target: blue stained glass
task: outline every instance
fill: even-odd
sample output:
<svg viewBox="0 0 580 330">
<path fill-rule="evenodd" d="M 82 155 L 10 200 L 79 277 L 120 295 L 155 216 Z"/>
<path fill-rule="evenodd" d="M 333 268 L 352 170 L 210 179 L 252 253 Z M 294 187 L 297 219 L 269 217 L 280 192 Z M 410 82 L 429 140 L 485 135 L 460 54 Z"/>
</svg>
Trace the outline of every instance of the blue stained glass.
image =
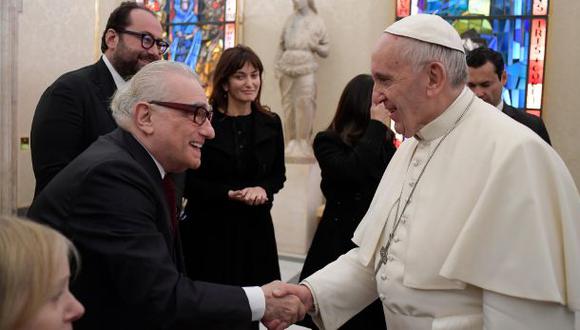
<svg viewBox="0 0 580 330">
<path fill-rule="evenodd" d="M 512 105 L 510 94 L 510 91 L 506 89 L 504 89 L 502 93 L 504 102 L 508 104 L 508 105 Z"/>
<path fill-rule="evenodd" d="M 495 38 L 493 38 L 489 41 L 488 42 L 488 47 L 493 49 L 497 49 L 497 38 L 493 37 Z"/>
<path fill-rule="evenodd" d="M 492 16 L 505 16 L 509 15 L 513 16 L 532 15 L 532 0 L 493 0 L 490 12 Z M 478 1 L 476 0 L 470 0 L 473 1 Z"/>
<path fill-rule="evenodd" d="M 524 11 L 525 13 L 525 15 L 532 15 L 533 13 L 532 8 L 533 10 L 533 5 L 532 0 L 527 0 L 526 3 L 526 7 Z"/>
<path fill-rule="evenodd" d="M 522 14 L 522 12 L 523 0 L 515 0 L 514 3 L 514 8 L 513 15 L 521 16 Z"/>
<path fill-rule="evenodd" d="M 416 5 L 419 13 L 425 13 L 436 14 L 442 16 L 460 16 L 468 10 L 468 6 L 469 0 L 418 0 Z"/>
<path fill-rule="evenodd" d="M 168 54 L 168 59 L 184 63 L 195 70 L 199 76 L 202 86 L 207 87 L 206 94 L 211 92 L 210 79 L 218 59 L 224 48 L 224 35 L 226 0 L 168 0 L 166 9 L 168 20 L 168 35 L 171 43 Z"/>
<path fill-rule="evenodd" d="M 507 79 L 505 87 L 509 90 L 514 89 L 517 87 L 518 79 L 518 74 L 513 73 L 519 71 L 516 67 L 515 65 L 508 65 L 510 66 L 506 66 Z"/>
<path fill-rule="evenodd" d="M 516 88 L 520 90 L 525 90 L 526 88 L 526 81 L 521 79 L 520 80 L 518 83 L 518 86 Z M 525 71 L 526 67 L 522 66 Z"/>
<path fill-rule="evenodd" d="M 427 4 L 426 9 L 425 7 L 427 13 L 436 13 L 440 12 L 441 4 L 441 2 L 439 1 L 427 0 Z"/>
<path fill-rule="evenodd" d="M 198 1 L 192 0 L 173 0 L 173 5 L 174 15 L 171 21 L 172 24 L 170 33 L 172 41 L 170 49 L 170 60 L 182 62 L 195 69 L 200 51 L 202 39 L 201 29 L 196 24 L 198 21 L 197 10 L 198 12 Z"/>
<path fill-rule="evenodd" d="M 430 13 L 439 15 L 443 17 L 455 16 L 465 16 L 465 18 L 455 19 L 448 18 L 449 22 L 453 25 L 464 39 L 470 39 L 465 45 L 484 45 L 503 54 L 508 76 L 506 87 L 503 92 L 504 101 L 512 106 L 522 108 L 526 107 L 530 46 L 531 16 L 533 16 L 533 0 L 412 0 L 412 13 Z M 489 16 L 481 16 L 481 14 L 468 12 L 469 8 L 480 11 L 486 11 L 489 7 Z"/>
<path fill-rule="evenodd" d="M 507 14 L 505 12 L 507 6 L 504 6 L 503 1 L 504 0 L 494 0 L 491 6 L 491 16 L 499 16 Z"/>
<path fill-rule="evenodd" d="M 520 52 L 521 50 L 520 45 L 518 42 L 514 42 L 512 48 L 512 59 L 515 60 L 520 60 Z"/>
<path fill-rule="evenodd" d="M 518 90 L 512 90 L 511 93 L 511 98 L 512 106 L 518 108 L 519 106 L 519 98 L 520 94 Z"/>
</svg>

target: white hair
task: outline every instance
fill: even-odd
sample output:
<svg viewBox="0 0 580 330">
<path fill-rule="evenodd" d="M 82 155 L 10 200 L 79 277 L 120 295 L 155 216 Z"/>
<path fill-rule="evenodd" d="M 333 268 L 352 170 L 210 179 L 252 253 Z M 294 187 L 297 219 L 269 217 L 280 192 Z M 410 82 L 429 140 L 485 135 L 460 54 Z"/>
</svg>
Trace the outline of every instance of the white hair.
<svg viewBox="0 0 580 330">
<path fill-rule="evenodd" d="M 112 114 L 118 126 L 128 130 L 131 124 L 131 119 L 136 104 L 143 101 L 147 102 L 155 100 L 162 101 L 168 99 L 170 91 L 168 87 L 167 80 L 169 74 L 175 74 L 191 78 L 199 82 L 198 78 L 194 71 L 185 64 L 177 62 L 160 60 L 147 65 L 140 70 L 123 86 L 117 90 L 111 102 L 111 106 Z"/>
<path fill-rule="evenodd" d="M 452 86 L 457 87 L 463 85 L 467 82 L 467 67 L 465 54 L 459 51 L 438 45 L 425 42 L 406 37 L 400 37 L 398 45 L 400 46 L 400 56 L 410 62 L 412 67 L 418 70 L 426 64 L 435 61 L 441 63 L 445 69 Z"/>
</svg>

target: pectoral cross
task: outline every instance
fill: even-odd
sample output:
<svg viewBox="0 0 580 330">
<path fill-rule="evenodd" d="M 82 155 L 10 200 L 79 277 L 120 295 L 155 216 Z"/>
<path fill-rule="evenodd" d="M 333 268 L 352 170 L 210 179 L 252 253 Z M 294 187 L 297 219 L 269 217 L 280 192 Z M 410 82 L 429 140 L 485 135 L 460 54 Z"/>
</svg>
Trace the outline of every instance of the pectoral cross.
<svg viewBox="0 0 580 330">
<path fill-rule="evenodd" d="M 381 247 L 379 252 L 380 256 L 380 260 L 375 271 L 375 275 L 377 274 L 382 265 L 386 265 L 388 261 L 388 254 L 389 248 L 394 236 L 394 234 L 392 231 L 389 235 L 388 240 L 385 246 Z"/>
</svg>

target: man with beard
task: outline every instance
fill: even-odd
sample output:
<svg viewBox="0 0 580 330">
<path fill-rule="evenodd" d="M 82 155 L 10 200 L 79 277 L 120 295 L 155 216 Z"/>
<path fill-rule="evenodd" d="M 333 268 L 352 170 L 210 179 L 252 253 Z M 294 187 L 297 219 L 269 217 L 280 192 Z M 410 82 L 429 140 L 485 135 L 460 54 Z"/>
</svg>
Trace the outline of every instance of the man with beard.
<svg viewBox="0 0 580 330">
<path fill-rule="evenodd" d="M 110 132 L 117 127 L 109 109 L 110 100 L 115 91 L 120 87 L 133 75 L 148 63 L 159 60 L 168 47 L 168 43 L 161 38 L 163 30 L 155 15 L 143 6 L 131 1 L 124 2 L 111 13 L 102 37 L 101 49 L 104 55 L 95 64 L 64 74 L 48 87 L 41 97 L 35 111 L 31 132 L 31 147 L 33 168 L 36 179 L 35 198 L 55 175 L 100 136 Z"/>
</svg>

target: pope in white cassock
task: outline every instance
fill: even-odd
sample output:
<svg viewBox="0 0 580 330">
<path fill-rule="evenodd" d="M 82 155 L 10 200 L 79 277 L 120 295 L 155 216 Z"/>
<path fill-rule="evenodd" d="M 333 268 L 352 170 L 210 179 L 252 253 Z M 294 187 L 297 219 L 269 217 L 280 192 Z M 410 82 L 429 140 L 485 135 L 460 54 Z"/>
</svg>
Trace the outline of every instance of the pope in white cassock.
<svg viewBox="0 0 580 330">
<path fill-rule="evenodd" d="M 580 197 L 571 175 L 557 153 L 533 132 L 478 98 L 465 86 L 467 70 L 461 39 L 455 30 L 439 16 L 415 14 L 390 25 L 376 44 L 371 61 L 374 82 L 374 102 L 383 105 L 390 111 L 396 130 L 407 138 L 390 162 L 368 211 L 352 238 L 357 247 L 305 280 L 301 285 L 287 289 L 279 294 L 293 293 L 300 296 L 318 324 L 325 329 L 335 329 L 378 297 L 382 300 L 388 329 L 580 329 Z"/>
</svg>

